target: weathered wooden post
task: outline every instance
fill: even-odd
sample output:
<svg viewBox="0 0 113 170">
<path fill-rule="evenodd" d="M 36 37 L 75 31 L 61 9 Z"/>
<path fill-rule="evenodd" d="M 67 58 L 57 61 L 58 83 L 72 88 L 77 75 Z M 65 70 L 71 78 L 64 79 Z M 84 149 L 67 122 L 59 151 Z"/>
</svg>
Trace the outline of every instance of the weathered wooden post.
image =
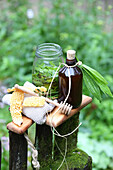
<svg viewBox="0 0 113 170">
<path fill-rule="evenodd" d="M 27 143 L 25 137 L 24 139 L 24 135 L 20 135 L 13 132 L 9 131 L 9 141 L 10 145 L 9 150 L 10 148 L 9 155 L 9 170 L 27 170 Z"/>
<path fill-rule="evenodd" d="M 43 169 L 47 167 L 47 169 L 50 169 L 55 170 L 55 168 L 59 168 L 58 167 L 62 161 L 63 158 L 55 143 L 54 152 L 54 159 L 52 159 L 52 134 L 51 127 L 47 125 L 43 124 L 45 125 L 36 125 L 36 142 L 38 145 L 36 146 L 39 152 L 39 158 L 38 158 L 41 165 L 41 169 Z M 78 126 L 79 122 L 79 113 L 78 113 L 72 117 L 64 123 L 60 125 L 60 126 L 56 128 L 57 130 L 61 135 L 66 134 L 72 131 L 76 127 Z M 67 143 L 68 153 L 73 147 L 73 149 L 77 147 L 77 137 L 78 129 L 76 132 L 71 135 L 67 137 Z M 59 148 L 60 148 L 64 155 L 65 149 L 66 140 L 63 138 L 57 137 L 56 135 L 55 139 Z M 55 163 L 60 156 L 60 159 L 56 166 L 56 164 Z"/>
<path fill-rule="evenodd" d="M 27 170 L 27 142 L 24 136 L 24 134 L 27 130 L 33 123 L 34 122 L 30 119 L 24 116 L 23 117 L 23 124 L 20 126 L 18 126 L 12 122 L 11 122 L 7 124 L 7 128 L 9 131 L 9 170 Z"/>
</svg>

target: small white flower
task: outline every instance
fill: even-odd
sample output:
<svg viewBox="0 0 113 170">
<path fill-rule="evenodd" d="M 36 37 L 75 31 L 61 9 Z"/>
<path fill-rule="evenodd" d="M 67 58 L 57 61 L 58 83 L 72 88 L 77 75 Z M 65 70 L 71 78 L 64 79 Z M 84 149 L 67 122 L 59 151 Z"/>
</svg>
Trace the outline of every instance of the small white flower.
<svg viewBox="0 0 113 170">
<path fill-rule="evenodd" d="M 32 9 L 28 9 L 27 12 L 27 16 L 30 20 L 31 19 L 34 17 L 34 13 Z"/>
</svg>

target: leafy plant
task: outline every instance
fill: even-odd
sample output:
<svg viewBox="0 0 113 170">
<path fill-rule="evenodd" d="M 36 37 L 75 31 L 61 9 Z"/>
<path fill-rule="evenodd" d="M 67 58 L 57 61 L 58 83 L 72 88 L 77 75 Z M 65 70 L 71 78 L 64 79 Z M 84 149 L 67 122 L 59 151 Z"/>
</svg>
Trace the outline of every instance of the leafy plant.
<svg viewBox="0 0 113 170">
<path fill-rule="evenodd" d="M 32 82 L 38 87 L 39 86 L 44 86 L 48 89 L 54 75 L 57 69 L 56 65 L 52 62 L 48 62 L 50 63 L 47 65 L 46 65 L 43 63 L 39 65 L 37 62 L 37 65 L 34 65 L 33 70 L 32 78 Z M 58 74 L 57 74 L 52 84 L 51 92 L 53 96 L 58 95 Z"/>
<path fill-rule="evenodd" d="M 113 149 L 112 145 L 113 143 L 109 141 L 108 142 L 104 141 L 106 140 L 98 141 L 95 139 L 91 139 L 89 134 L 87 133 L 81 133 L 80 131 L 78 138 L 79 139 L 78 146 L 85 151 L 91 156 L 92 156 L 93 160 L 93 169 L 97 170 L 98 168 L 98 170 L 103 169 L 109 169 L 113 167 L 112 161 L 113 157 Z"/>
<path fill-rule="evenodd" d="M 95 70 L 90 67 L 83 64 L 82 63 L 81 67 L 83 71 L 83 78 L 85 82 L 85 84 L 87 88 L 97 99 L 101 101 L 102 99 L 101 95 L 103 91 L 104 94 L 111 96 L 109 97 L 113 97 L 113 96 L 108 86 L 108 84 L 104 77 L 99 73 Z"/>
</svg>

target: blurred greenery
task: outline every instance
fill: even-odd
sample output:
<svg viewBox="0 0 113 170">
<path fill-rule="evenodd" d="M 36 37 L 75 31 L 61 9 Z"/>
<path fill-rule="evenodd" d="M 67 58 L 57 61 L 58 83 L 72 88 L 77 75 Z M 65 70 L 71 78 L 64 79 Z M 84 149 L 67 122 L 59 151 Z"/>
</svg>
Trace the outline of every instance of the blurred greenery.
<svg viewBox="0 0 113 170">
<path fill-rule="evenodd" d="M 113 51 L 112 45 L 113 39 L 113 31 L 112 33 L 113 25 L 113 6 L 108 1 L 86 0 L 78 0 L 80 1 L 69 0 L 65 1 L 61 0 L 54 1 L 50 0 L 45 1 L 39 0 L 37 2 L 37 11 L 34 18 L 31 19 L 27 17 L 27 11 L 32 5 L 26 0 L 7 0 L 0 11 L 0 78 L 0 82 L 8 87 L 12 87 L 16 83 L 21 85 L 27 80 L 32 82 L 32 76 L 31 78 L 33 60 L 35 56 L 36 46 L 45 42 L 51 42 L 59 44 L 62 47 L 65 58 L 67 49 L 75 49 L 77 52 L 77 56 L 79 60 L 100 72 L 106 79 L 112 92 L 113 92 L 113 65 L 112 67 Z M 113 118 L 113 108 L 112 99 L 104 96 L 100 104 L 95 98 L 92 103 L 82 110 L 80 119 L 83 123 L 80 129 L 79 146 L 82 148 L 92 156 L 93 160 L 93 168 L 96 170 L 106 169 L 113 170 L 113 152 L 111 152 L 113 144 L 113 126 L 112 122 Z M 7 122 L 12 121 L 6 108 L 0 110 L 0 119 L 5 119 L 6 123 L 0 128 L 0 136 L 8 136 L 6 128 Z M 87 91 L 85 86 L 83 86 L 83 93 L 90 96 L 91 94 Z"/>
</svg>

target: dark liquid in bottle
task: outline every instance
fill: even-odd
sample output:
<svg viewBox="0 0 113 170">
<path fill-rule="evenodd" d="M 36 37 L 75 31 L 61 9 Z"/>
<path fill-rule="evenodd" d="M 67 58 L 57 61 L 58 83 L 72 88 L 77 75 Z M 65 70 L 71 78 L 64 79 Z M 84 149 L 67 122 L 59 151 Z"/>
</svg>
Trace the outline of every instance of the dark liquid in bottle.
<svg viewBox="0 0 113 170">
<path fill-rule="evenodd" d="M 76 67 L 72 67 L 69 69 L 71 78 L 71 89 L 70 94 L 68 98 L 67 103 L 71 104 L 74 107 L 72 108 L 76 108 L 80 106 L 82 99 L 82 79 L 83 77 L 81 69 L 79 67 L 75 66 Z M 64 67 L 60 69 L 59 74 L 59 97 L 58 101 L 61 102 L 59 101 L 64 101 L 68 93 L 69 85 L 69 76 L 68 69 L 65 65 Z M 76 61 L 76 59 L 72 60 L 68 60 L 67 58 L 66 62 L 69 66 L 74 65 L 75 65 Z"/>
</svg>

